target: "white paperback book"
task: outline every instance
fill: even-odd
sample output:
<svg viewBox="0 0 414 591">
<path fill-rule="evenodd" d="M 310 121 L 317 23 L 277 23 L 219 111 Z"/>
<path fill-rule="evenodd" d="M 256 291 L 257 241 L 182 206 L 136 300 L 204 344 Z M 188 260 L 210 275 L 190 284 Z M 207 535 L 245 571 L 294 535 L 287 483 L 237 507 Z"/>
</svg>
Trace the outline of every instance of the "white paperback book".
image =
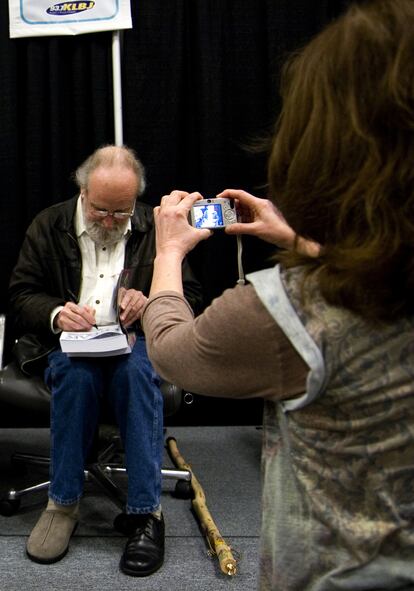
<svg viewBox="0 0 414 591">
<path fill-rule="evenodd" d="M 61 350 L 71 356 L 83 357 L 90 356 L 98 357 L 105 356 L 111 356 L 124 354 L 132 352 L 126 335 L 118 324 L 105 326 L 86 332 L 72 332 L 62 331 L 60 339 Z"/>
</svg>

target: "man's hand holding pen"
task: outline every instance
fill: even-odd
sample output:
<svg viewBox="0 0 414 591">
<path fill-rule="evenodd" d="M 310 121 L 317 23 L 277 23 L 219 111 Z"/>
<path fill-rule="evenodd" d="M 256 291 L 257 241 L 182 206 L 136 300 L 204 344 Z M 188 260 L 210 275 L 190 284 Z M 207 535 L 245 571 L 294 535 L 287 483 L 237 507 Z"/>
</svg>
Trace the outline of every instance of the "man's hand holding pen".
<svg viewBox="0 0 414 591">
<path fill-rule="evenodd" d="M 95 317 L 95 310 L 87 305 L 82 306 L 74 302 L 71 301 L 66 303 L 55 319 L 54 323 L 56 327 L 64 331 L 77 332 L 85 331 L 90 331 L 93 327 L 97 328 Z"/>
</svg>

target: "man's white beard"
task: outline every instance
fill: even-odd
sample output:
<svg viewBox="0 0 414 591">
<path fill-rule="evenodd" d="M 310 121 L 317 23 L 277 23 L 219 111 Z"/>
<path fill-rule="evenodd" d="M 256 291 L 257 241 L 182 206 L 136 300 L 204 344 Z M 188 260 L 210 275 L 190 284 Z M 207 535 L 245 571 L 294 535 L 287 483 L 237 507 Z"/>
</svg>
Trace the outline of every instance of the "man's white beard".
<svg viewBox="0 0 414 591">
<path fill-rule="evenodd" d="M 110 246 L 120 241 L 124 235 L 125 229 L 127 222 L 117 223 L 111 228 L 106 228 L 102 226 L 99 222 L 96 222 L 85 220 L 85 224 L 87 232 L 90 237 L 94 242 L 100 246 Z"/>
</svg>

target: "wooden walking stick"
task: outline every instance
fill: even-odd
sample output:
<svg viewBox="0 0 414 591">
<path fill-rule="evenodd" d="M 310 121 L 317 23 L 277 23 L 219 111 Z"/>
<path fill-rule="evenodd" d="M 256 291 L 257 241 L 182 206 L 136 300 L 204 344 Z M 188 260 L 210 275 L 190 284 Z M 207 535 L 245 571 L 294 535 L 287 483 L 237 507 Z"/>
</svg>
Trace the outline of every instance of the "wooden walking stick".
<svg viewBox="0 0 414 591">
<path fill-rule="evenodd" d="M 191 473 L 191 486 L 194 493 L 194 497 L 192 501 L 192 506 L 200 522 L 203 531 L 207 538 L 210 547 L 213 553 L 217 555 L 221 571 L 225 574 L 233 577 L 237 573 L 236 561 L 232 553 L 231 549 L 221 536 L 206 505 L 206 500 L 204 492 L 199 482 L 195 476 L 190 466 L 185 461 L 178 449 L 175 438 L 168 438 L 167 441 L 168 450 L 173 461 L 177 468 L 187 470 Z"/>
</svg>

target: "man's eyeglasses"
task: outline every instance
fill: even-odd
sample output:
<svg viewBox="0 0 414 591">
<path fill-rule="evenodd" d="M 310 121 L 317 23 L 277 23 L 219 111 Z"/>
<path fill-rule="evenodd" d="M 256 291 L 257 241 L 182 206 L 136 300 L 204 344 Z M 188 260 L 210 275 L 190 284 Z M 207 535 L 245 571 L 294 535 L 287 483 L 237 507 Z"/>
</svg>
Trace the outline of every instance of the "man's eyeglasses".
<svg viewBox="0 0 414 591">
<path fill-rule="evenodd" d="M 94 215 L 98 216 L 96 217 L 104 218 L 108 216 L 112 216 L 114 219 L 121 220 L 125 220 L 132 217 L 134 213 L 135 208 L 135 204 L 131 212 L 113 211 L 113 212 L 108 210 L 98 209 L 91 205 L 91 209 Z"/>
</svg>

